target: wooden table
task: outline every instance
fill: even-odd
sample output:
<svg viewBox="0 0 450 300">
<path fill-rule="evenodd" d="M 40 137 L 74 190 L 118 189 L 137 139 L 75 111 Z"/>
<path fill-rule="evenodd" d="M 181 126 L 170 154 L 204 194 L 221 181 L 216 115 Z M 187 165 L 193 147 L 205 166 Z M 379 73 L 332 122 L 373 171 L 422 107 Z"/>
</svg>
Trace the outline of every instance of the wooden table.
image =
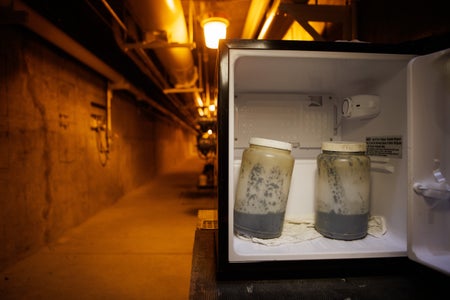
<svg viewBox="0 0 450 300">
<path fill-rule="evenodd" d="M 216 280 L 215 236 L 218 229 L 196 229 L 195 240 L 193 252 L 190 291 L 190 299 L 194 300 L 209 299 L 278 299 L 282 300 L 291 299 L 439 299 L 439 295 L 445 295 L 450 287 L 450 277 L 430 272 L 431 276 L 426 272 L 421 274 L 376 276 L 366 277 L 324 278 L 312 278 L 269 280 Z"/>
</svg>

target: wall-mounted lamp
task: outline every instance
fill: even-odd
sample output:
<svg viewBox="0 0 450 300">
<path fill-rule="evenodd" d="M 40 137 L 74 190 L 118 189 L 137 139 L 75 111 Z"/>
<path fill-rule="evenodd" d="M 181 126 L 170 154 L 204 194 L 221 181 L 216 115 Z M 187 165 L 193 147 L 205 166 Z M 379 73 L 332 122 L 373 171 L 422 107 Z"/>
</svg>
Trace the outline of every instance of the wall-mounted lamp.
<svg viewBox="0 0 450 300">
<path fill-rule="evenodd" d="M 226 18 L 220 17 L 210 17 L 202 20 L 201 24 L 203 28 L 205 41 L 207 47 L 213 49 L 217 49 L 218 47 L 219 40 L 226 38 L 226 32 L 229 22 Z"/>
</svg>

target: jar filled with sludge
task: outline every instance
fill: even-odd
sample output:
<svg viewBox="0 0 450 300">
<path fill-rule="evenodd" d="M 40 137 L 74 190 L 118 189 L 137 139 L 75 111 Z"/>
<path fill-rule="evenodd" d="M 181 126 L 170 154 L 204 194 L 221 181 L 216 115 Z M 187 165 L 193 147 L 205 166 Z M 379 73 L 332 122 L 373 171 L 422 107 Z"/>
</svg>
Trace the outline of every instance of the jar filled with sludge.
<svg viewBox="0 0 450 300">
<path fill-rule="evenodd" d="M 346 142 L 322 142 L 322 152 L 317 158 L 317 168 L 318 176 L 315 207 L 315 229 L 324 236 L 329 238 L 343 240 L 351 240 L 363 238 L 367 235 L 368 221 L 370 210 L 370 161 L 369 157 L 365 155 L 366 149 L 366 143 Z"/>
<path fill-rule="evenodd" d="M 237 183 L 234 207 L 234 229 L 235 233 L 241 235 L 266 239 L 279 237 L 282 232 L 291 179 L 295 159 L 291 156 L 292 144 L 280 141 L 254 137 L 250 139 L 248 148 L 244 150 Z"/>
</svg>

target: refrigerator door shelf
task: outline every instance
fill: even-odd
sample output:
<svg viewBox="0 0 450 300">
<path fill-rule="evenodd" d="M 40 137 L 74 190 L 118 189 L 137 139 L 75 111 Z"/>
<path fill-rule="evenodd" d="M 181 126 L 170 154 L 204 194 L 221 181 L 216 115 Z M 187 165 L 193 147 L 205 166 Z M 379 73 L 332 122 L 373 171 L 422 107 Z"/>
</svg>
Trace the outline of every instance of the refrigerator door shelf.
<svg viewBox="0 0 450 300">
<path fill-rule="evenodd" d="M 450 188 L 446 181 L 450 174 L 450 119 L 448 115 L 450 108 L 450 48 L 428 55 L 415 57 L 408 65 L 407 97 L 408 103 L 408 181 L 410 188 L 408 192 L 408 255 L 411 259 L 450 275 Z"/>
<path fill-rule="evenodd" d="M 435 207 L 438 203 L 442 201 L 446 201 L 450 200 L 450 185 L 443 183 L 439 184 L 433 183 L 415 183 L 413 186 L 414 191 L 418 194 L 424 197 L 425 201 L 429 204 L 430 207 Z"/>
</svg>

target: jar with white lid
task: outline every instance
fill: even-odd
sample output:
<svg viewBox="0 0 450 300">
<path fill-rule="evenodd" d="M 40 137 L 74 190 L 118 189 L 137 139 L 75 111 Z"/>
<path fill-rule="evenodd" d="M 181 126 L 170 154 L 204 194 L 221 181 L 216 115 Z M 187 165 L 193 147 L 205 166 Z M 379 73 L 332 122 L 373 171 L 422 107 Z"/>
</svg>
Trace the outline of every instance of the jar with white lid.
<svg viewBox="0 0 450 300">
<path fill-rule="evenodd" d="M 286 206 L 290 187 L 291 179 L 294 163 L 294 159 L 291 155 L 292 146 L 290 143 L 262 138 L 254 137 L 249 140 L 249 147 L 244 150 L 237 183 L 234 207 L 234 228 L 235 234 L 251 237 L 266 239 L 279 237 L 282 231 Z"/>
<path fill-rule="evenodd" d="M 361 239 L 367 235 L 368 221 L 370 210 L 370 160 L 366 154 L 366 143 L 335 141 L 335 142 L 322 142 L 322 152 L 317 158 L 317 166 L 318 176 L 315 206 L 315 229 L 324 236 L 329 238 L 343 240 L 350 240 Z"/>
</svg>

